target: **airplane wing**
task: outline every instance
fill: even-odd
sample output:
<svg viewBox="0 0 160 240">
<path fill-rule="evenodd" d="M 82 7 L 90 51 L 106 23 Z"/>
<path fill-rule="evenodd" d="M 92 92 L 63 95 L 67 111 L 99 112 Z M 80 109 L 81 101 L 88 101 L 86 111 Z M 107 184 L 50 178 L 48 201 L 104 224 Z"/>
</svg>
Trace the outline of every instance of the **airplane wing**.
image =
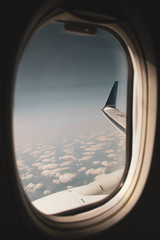
<svg viewBox="0 0 160 240">
<path fill-rule="evenodd" d="M 118 81 L 115 81 L 111 90 L 108 98 L 105 105 L 102 110 L 102 111 L 111 123 L 116 127 L 122 132 L 125 134 L 126 134 L 126 117 L 125 113 L 124 113 L 120 111 L 116 108 L 117 93 L 118 87 Z"/>
<path fill-rule="evenodd" d="M 32 202 L 33 206 L 37 208 L 37 209 L 45 214 L 50 215 L 61 213 L 66 211 L 75 209 L 101 200 L 107 197 L 118 185 L 121 179 L 123 173 L 123 169 L 119 169 L 111 173 L 102 175 L 96 180 L 86 185 L 62 191 L 48 195 Z"/>
</svg>

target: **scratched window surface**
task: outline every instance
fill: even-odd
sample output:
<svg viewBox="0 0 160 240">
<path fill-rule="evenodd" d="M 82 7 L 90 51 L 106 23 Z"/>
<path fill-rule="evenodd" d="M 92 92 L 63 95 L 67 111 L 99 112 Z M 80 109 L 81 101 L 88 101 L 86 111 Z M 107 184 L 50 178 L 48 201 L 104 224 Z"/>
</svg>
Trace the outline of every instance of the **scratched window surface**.
<svg viewBox="0 0 160 240">
<path fill-rule="evenodd" d="M 34 35 L 27 45 L 20 60 L 16 77 L 13 118 L 15 153 L 17 167 L 22 184 L 26 193 L 31 201 L 41 198 L 50 194 L 90 184 L 107 175 L 117 172 L 122 176 L 126 161 L 126 135 L 116 127 L 105 113 L 105 105 L 114 83 L 118 81 L 116 104 L 115 108 L 120 111 L 117 116 L 120 118 L 126 117 L 126 108 L 127 96 L 126 98 L 128 68 L 125 53 L 118 40 L 110 33 L 99 28 L 95 35 L 83 34 L 66 31 L 64 24 L 55 22 L 47 25 Z M 88 195 L 99 194 L 90 192 Z M 104 190 L 103 184 L 99 186 Z"/>
</svg>

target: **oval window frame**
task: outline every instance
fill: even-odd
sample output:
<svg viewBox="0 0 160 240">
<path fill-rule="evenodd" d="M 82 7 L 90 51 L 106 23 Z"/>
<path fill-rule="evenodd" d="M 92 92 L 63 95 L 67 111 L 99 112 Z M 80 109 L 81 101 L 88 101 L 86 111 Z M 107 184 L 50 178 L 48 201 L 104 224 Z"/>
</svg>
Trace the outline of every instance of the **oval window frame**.
<svg viewBox="0 0 160 240">
<path fill-rule="evenodd" d="M 25 206 L 33 222 L 46 232 L 50 232 L 50 234 L 65 237 L 66 231 L 70 236 L 81 233 L 85 235 L 88 234 L 98 232 L 107 228 L 118 222 L 120 220 L 130 211 L 138 200 L 142 192 L 149 172 L 151 161 L 152 148 L 154 140 L 154 136 L 155 132 L 148 128 L 151 126 L 155 129 L 156 121 L 156 105 L 154 108 L 154 113 L 151 117 L 151 108 L 156 101 L 156 74 L 154 66 L 145 59 L 141 48 L 134 33 L 132 32 L 127 23 L 120 24 L 116 22 L 104 23 L 94 23 L 111 29 L 126 45 L 132 61 L 134 73 L 133 111 L 133 143 L 132 147 L 134 155 L 132 154 L 131 164 L 124 183 L 121 189 L 108 201 L 102 205 L 97 207 L 94 209 L 72 216 L 47 216 L 39 212 L 34 208 L 26 197 L 18 179 L 23 205 Z M 50 22 L 53 17 L 56 22 L 56 17 L 61 18 L 66 18 L 75 21 L 87 22 L 83 19 L 62 11 L 59 15 L 54 16 L 57 12 L 51 12 L 35 24 L 31 31 L 27 32 L 26 35 L 25 40 L 21 46 L 20 53 L 22 53 L 24 48 L 28 41 L 39 28 Z M 154 84 L 151 86 L 149 79 L 152 79 L 154 74 Z M 89 23 L 93 23 L 93 21 L 86 21 Z M 140 107 L 137 102 L 141 102 Z M 129 125 L 132 120 L 130 118 Z M 19 178 L 18 173 L 16 178 Z M 134 144 L 136 140 L 138 143 Z"/>
</svg>

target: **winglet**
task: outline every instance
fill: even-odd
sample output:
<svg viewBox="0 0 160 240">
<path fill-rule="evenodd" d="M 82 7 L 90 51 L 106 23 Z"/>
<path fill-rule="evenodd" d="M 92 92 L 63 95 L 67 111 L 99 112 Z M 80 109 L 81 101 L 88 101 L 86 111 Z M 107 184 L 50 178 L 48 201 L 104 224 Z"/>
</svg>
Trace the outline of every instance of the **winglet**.
<svg viewBox="0 0 160 240">
<path fill-rule="evenodd" d="M 108 106 L 109 107 L 116 108 L 117 93 L 118 87 L 118 81 L 115 81 L 111 90 L 109 96 L 103 109 Z"/>
<path fill-rule="evenodd" d="M 111 90 L 108 98 L 105 105 L 102 110 L 102 111 L 104 114 L 112 124 L 125 134 L 126 132 L 126 114 L 120 111 L 116 108 L 117 93 L 118 87 L 118 81 L 115 81 Z"/>
</svg>

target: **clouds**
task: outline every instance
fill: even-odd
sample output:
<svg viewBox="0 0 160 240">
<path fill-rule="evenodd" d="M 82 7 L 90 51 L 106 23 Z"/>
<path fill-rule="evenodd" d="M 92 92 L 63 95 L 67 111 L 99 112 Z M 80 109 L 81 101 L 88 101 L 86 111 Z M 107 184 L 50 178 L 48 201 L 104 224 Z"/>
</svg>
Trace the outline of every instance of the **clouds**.
<svg viewBox="0 0 160 240">
<path fill-rule="evenodd" d="M 45 190 L 44 193 L 44 195 L 48 195 L 52 192 L 49 190 Z"/>
<path fill-rule="evenodd" d="M 75 179 L 76 174 L 72 173 L 66 173 L 61 175 L 60 175 L 58 179 L 53 180 L 53 183 L 59 184 L 60 183 L 66 183 L 70 182 L 74 177 Z"/>
<path fill-rule="evenodd" d="M 104 161 L 100 164 L 106 167 L 110 167 L 116 165 L 118 163 L 115 161 L 110 161 L 112 162 L 106 161 Z"/>
<path fill-rule="evenodd" d="M 42 170 L 54 169 L 59 165 L 55 163 L 43 164 L 43 163 L 37 167 L 39 168 L 37 169 Z"/>
<path fill-rule="evenodd" d="M 46 176 L 47 177 L 51 177 L 56 176 L 57 172 L 57 170 L 55 169 L 51 169 L 53 170 L 45 169 L 47 170 L 43 170 L 41 173 L 41 175 L 45 177 Z"/>
<path fill-rule="evenodd" d="M 93 157 L 91 156 L 86 156 L 78 159 L 79 162 L 83 161 L 87 161 L 91 159 Z"/>
<path fill-rule="evenodd" d="M 29 183 L 28 185 L 24 187 L 24 189 L 28 194 L 29 192 L 33 193 L 37 190 L 41 189 L 43 185 L 42 183 L 35 184 L 33 183 Z"/>
<path fill-rule="evenodd" d="M 28 144 L 17 151 L 17 163 L 22 182 L 24 186 L 24 189 L 32 200 L 52 193 L 61 191 L 66 189 L 85 185 L 96 179 L 102 175 L 118 169 L 124 165 L 125 159 L 125 138 L 121 136 L 116 137 L 116 132 L 109 133 L 109 135 L 106 130 L 99 132 L 94 132 L 74 138 L 75 137 L 69 138 L 65 137 L 61 139 L 55 139 L 49 142 L 32 146 Z"/>
<path fill-rule="evenodd" d="M 74 149 L 72 148 L 65 148 L 67 149 L 63 149 L 63 152 L 66 154 L 72 155 L 74 153 Z"/>
<path fill-rule="evenodd" d="M 72 155 L 66 155 L 59 157 L 59 160 L 72 160 L 70 159 L 74 160 L 76 158 Z"/>
<path fill-rule="evenodd" d="M 82 155 L 85 155 L 90 156 L 95 154 L 95 152 L 91 151 L 93 152 L 89 151 L 90 152 L 87 151 L 85 152 L 83 152 Z"/>
<path fill-rule="evenodd" d="M 16 164 L 19 171 L 23 170 L 27 170 L 28 166 L 24 163 L 24 160 L 17 158 Z"/>
<path fill-rule="evenodd" d="M 93 161 L 93 165 L 96 165 L 100 163 L 100 161 Z"/>
<path fill-rule="evenodd" d="M 45 154 L 40 156 L 39 159 L 44 159 L 52 157 L 54 154 L 54 152 L 52 153 Z"/>
<path fill-rule="evenodd" d="M 53 158 L 47 158 L 42 160 L 43 163 L 51 163 L 56 161 L 55 157 L 51 157 Z"/>
<path fill-rule="evenodd" d="M 65 162 L 58 164 L 62 167 L 67 166 L 71 164 L 73 162 L 71 161 L 65 161 Z"/>
<path fill-rule="evenodd" d="M 94 151 L 94 152 L 99 150 L 103 149 L 103 148 L 105 145 L 105 143 L 96 143 L 98 144 L 94 144 L 89 147 L 85 148 L 85 151 Z"/>
<path fill-rule="evenodd" d="M 86 170 L 86 167 L 80 167 L 82 168 L 78 169 L 78 172 L 82 172 Z"/>
<path fill-rule="evenodd" d="M 102 136 L 104 135 L 97 137 L 97 140 L 101 142 L 106 142 L 107 140 L 107 136 Z"/>
<path fill-rule="evenodd" d="M 111 153 L 107 155 L 107 158 L 112 158 L 117 157 L 117 154 L 113 153 Z"/>
<path fill-rule="evenodd" d="M 101 167 L 95 169 L 93 168 L 92 168 L 86 171 L 86 175 L 101 175 L 105 173 L 106 169 L 107 168 Z"/>
<path fill-rule="evenodd" d="M 28 180 L 32 178 L 33 176 L 33 174 L 22 174 L 21 179 L 24 180 Z"/>
</svg>

